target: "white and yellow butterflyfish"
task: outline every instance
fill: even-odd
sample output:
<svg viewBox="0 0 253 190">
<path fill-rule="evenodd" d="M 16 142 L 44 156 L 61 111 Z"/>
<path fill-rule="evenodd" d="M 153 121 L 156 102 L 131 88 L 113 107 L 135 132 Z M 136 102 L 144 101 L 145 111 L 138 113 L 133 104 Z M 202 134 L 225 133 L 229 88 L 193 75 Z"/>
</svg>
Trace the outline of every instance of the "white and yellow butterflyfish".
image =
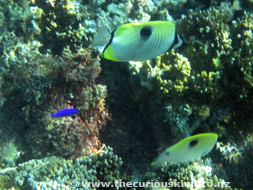
<svg viewBox="0 0 253 190">
<path fill-rule="evenodd" d="M 156 167 L 160 167 L 164 162 L 179 163 L 186 162 L 201 158 L 203 156 L 204 156 L 210 152 L 213 148 L 217 141 L 218 137 L 219 136 L 215 133 L 201 133 L 203 134 L 199 134 L 188 137 L 184 139 L 183 139 L 174 145 L 168 148 L 155 159 L 150 165 Z"/>
<path fill-rule="evenodd" d="M 103 51 L 103 57 L 106 59 L 118 62 L 131 61 L 141 61 L 145 60 L 152 59 L 168 51 L 173 48 L 179 47 L 183 43 L 179 36 L 176 32 L 176 27 L 174 22 L 168 21 L 150 21 L 146 22 L 137 24 L 131 23 L 123 25 L 119 27 L 112 32 L 110 41 L 105 47 Z"/>
</svg>

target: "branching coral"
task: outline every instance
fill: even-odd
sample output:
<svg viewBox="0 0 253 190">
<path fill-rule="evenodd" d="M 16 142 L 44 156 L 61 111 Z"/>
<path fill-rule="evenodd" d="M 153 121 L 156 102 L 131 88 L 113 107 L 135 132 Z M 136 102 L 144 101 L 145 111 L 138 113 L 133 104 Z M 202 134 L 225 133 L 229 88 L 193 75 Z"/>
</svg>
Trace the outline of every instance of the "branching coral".
<svg viewBox="0 0 253 190">
<path fill-rule="evenodd" d="M 155 77 L 158 82 L 158 86 L 160 86 L 160 88 L 165 94 L 169 94 L 171 96 L 183 96 L 182 92 L 188 89 L 189 78 L 191 74 L 191 66 L 189 62 L 186 58 L 179 54 L 174 53 L 172 52 L 171 54 L 167 53 L 160 58 L 160 56 L 157 60 L 157 65 L 155 66 L 159 68 L 159 74 Z"/>
<path fill-rule="evenodd" d="M 14 177 L 14 182 L 19 185 L 22 189 L 25 188 L 34 189 L 41 188 L 53 190 L 58 189 L 71 189 L 68 183 L 72 180 L 76 180 L 76 184 L 75 189 L 79 190 L 84 189 L 83 184 L 86 182 L 110 182 L 112 183 L 116 180 L 122 178 L 120 171 L 120 167 L 121 167 L 123 163 L 120 157 L 114 154 L 112 148 L 108 147 L 104 147 L 103 153 L 96 155 L 91 155 L 87 157 L 81 157 L 76 159 L 75 161 L 71 160 L 66 160 L 62 158 L 56 157 L 48 157 L 41 160 L 32 160 L 20 164 L 15 168 L 8 168 L 8 170 L 2 171 L 0 170 L 1 173 Z"/>
<path fill-rule="evenodd" d="M 245 99 L 250 98 L 250 96 L 252 96 L 251 90 L 252 92 L 253 84 L 253 67 L 252 65 L 253 61 L 253 57 L 252 53 L 253 49 L 253 33 L 252 35 L 253 27 L 253 13 L 250 13 L 244 12 L 242 17 L 237 19 L 237 20 L 232 22 L 232 27 L 231 29 L 233 37 L 233 51 L 232 55 L 231 66 L 234 70 L 232 74 L 234 75 L 235 81 L 232 82 L 233 86 L 233 91 L 238 93 L 236 94 L 238 94 L 236 98 L 241 99 Z"/>
<path fill-rule="evenodd" d="M 179 26 L 183 37 L 187 45 L 184 51 L 184 55 L 188 58 L 194 71 L 193 75 L 194 79 L 195 91 L 205 94 L 209 97 L 209 101 L 218 101 L 228 96 L 227 92 L 234 92 L 233 98 L 238 99 L 246 98 L 252 87 L 252 68 L 251 63 L 253 58 L 251 52 L 253 47 L 252 44 L 252 13 L 244 12 L 243 16 L 232 22 L 233 10 L 228 7 L 224 7 L 224 9 L 211 8 L 205 11 L 194 12 L 190 10 L 187 16 L 183 18 Z"/>
<path fill-rule="evenodd" d="M 222 143 L 218 143 L 217 147 L 220 151 L 225 159 L 226 159 L 230 162 L 234 162 L 237 163 L 239 158 L 241 157 L 241 153 L 235 144 L 233 145 L 232 146 L 229 142 L 227 145 L 225 145 L 221 142 Z"/>
<path fill-rule="evenodd" d="M 53 54 L 60 54 L 65 47 L 70 46 L 72 51 L 76 49 L 76 46 L 80 46 L 82 44 L 88 45 L 91 41 L 91 37 L 93 37 L 95 30 L 95 22 L 91 20 L 91 14 L 89 14 L 86 6 L 84 6 L 76 1 L 61 1 L 57 2 L 45 1 L 35 1 L 30 3 L 30 5 L 38 8 L 43 11 L 40 20 L 37 22 L 41 30 L 41 34 L 35 37 L 44 45 L 41 49 L 44 53 L 49 48 Z"/>
<path fill-rule="evenodd" d="M 213 184 L 209 186 L 211 187 L 212 185 L 217 187 L 217 189 L 227 189 L 231 190 L 232 189 L 229 185 L 227 188 L 225 183 L 223 179 L 218 178 L 217 176 L 213 174 L 212 169 L 212 165 L 210 160 L 206 159 L 205 161 L 202 161 L 198 163 L 192 163 L 172 164 L 168 163 L 163 165 L 160 169 L 155 172 L 148 173 L 146 176 L 148 178 L 144 180 L 146 181 L 150 181 L 151 180 L 163 182 L 168 182 L 166 183 L 171 185 L 169 186 L 175 185 L 172 187 L 179 187 L 180 189 L 189 190 L 199 190 L 204 188 L 207 187 L 207 184 Z"/>
<path fill-rule="evenodd" d="M 143 102 L 144 96 L 147 102 L 140 105 L 146 108 L 144 108 L 146 114 L 152 113 L 152 117 L 158 117 L 163 127 L 170 128 L 171 132 L 176 136 L 183 135 L 191 133 L 199 127 L 201 123 L 209 117 L 210 113 L 210 109 L 209 105 L 201 105 L 202 98 L 205 100 L 205 98 L 199 96 L 194 92 L 193 88 L 203 88 L 195 86 L 194 75 L 193 77 L 194 72 L 188 59 L 178 53 L 172 51 L 160 56 L 152 63 L 148 61 L 140 63 L 130 63 L 130 70 L 133 75 L 132 85 L 135 92 L 135 97 L 137 101 Z M 209 78 L 204 71 L 201 75 L 205 75 L 205 78 Z M 154 105 L 153 99 L 155 99 L 156 105 Z M 161 138 L 160 132 L 158 137 Z M 209 85 L 214 85 L 212 84 L 206 83 Z"/>
<path fill-rule="evenodd" d="M 234 143 L 235 144 L 231 144 L 229 143 L 225 144 L 221 142 L 218 142 L 217 144 L 217 148 L 221 153 L 223 157 L 231 163 L 233 163 L 237 164 L 243 159 L 242 157 L 245 152 L 245 150 L 246 152 L 251 145 L 252 145 L 253 139 L 252 135 L 248 135 L 244 140 L 239 146 Z"/>
<path fill-rule="evenodd" d="M 37 33 L 35 25 L 33 17 L 31 12 L 29 8 L 29 5 L 27 0 L 22 0 L 20 1 L 0 1 L 0 28 L 1 30 L 0 35 L 2 36 L 7 32 L 11 32 L 15 33 L 16 36 L 30 37 L 32 33 Z"/>
<path fill-rule="evenodd" d="M 134 75 L 138 74 L 141 78 L 140 85 L 150 90 L 160 89 L 166 96 L 175 97 L 183 95 L 183 91 L 187 91 L 189 87 L 188 86 L 189 81 L 191 74 L 191 66 L 188 59 L 177 53 L 171 52 L 158 57 L 156 60 L 156 64 L 154 65 L 148 61 L 136 64 L 137 63 L 130 63 L 130 70 Z"/>
</svg>

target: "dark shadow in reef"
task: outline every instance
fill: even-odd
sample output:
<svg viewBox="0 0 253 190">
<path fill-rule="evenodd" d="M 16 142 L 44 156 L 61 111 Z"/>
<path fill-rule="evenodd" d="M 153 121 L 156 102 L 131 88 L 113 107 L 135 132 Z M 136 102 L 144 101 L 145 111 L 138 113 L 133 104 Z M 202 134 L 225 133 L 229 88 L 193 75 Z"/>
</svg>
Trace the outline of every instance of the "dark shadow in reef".
<svg viewBox="0 0 253 190">
<path fill-rule="evenodd" d="M 101 62 L 102 71 L 99 77 L 99 83 L 107 86 L 108 96 L 106 100 L 106 103 L 112 116 L 112 120 L 108 122 L 107 126 L 101 131 L 100 136 L 101 142 L 114 148 L 114 153 L 118 155 L 122 158 L 124 163 L 123 166 L 124 172 L 132 172 L 137 170 L 142 173 L 148 169 L 152 160 L 156 155 L 157 145 L 152 130 L 152 122 L 141 111 L 137 103 L 132 98 L 134 93 L 129 83 L 128 63 L 119 63 L 103 60 Z"/>
</svg>

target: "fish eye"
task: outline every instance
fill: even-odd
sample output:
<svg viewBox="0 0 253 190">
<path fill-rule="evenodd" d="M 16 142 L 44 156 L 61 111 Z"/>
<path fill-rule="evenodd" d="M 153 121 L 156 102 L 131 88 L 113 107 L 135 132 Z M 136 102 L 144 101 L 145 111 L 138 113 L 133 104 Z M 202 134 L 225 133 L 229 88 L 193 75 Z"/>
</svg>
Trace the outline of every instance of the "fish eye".
<svg viewBox="0 0 253 190">
<path fill-rule="evenodd" d="M 144 39 L 148 39 L 149 37 L 152 33 L 152 28 L 150 27 L 146 27 L 142 28 L 140 32 L 140 36 Z"/>
<path fill-rule="evenodd" d="M 192 140 L 189 144 L 190 149 L 191 148 L 197 145 L 198 144 L 198 140 Z"/>
<path fill-rule="evenodd" d="M 166 156 L 169 156 L 171 154 L 169 153 L 171 152 L 167 151 L 165 152 Z"/>
</svg>

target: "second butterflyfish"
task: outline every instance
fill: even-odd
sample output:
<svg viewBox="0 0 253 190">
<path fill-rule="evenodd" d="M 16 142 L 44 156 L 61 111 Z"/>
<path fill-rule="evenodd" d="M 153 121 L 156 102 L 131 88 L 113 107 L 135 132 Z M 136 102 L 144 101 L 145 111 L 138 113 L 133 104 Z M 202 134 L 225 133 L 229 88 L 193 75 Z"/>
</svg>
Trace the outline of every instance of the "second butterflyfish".
<svg viewBox="0 0 253 190">
<path fill-rule="evenodd" d="M 180 163 L 185 162 L 192 161 L 196 159 L 199 159 L 209 153 L 213 148 L 217 141 L 218 137 L 219 136 L 215 133 L 202 133 L 200 134 L 194 135 L 186 138 L 180 141 L 174 145 L 168 148 L 155 159 L 156 160 L 151 163 L 151 166 L 156 167 L 154 168 L 160 167 L 163 163 L 167 162 L 174 163 Z"/>
<path fill-rule="evenodd" d="M 111 38 L 109 42 L 105 47 L 103 51 L 103 58 L 110 60 L 117 62 L 140 61 L 152 59 L 174 48 L 178 47 L 183 43 L 179 36 L 176 32 L 176 26 L 174 22 L 168 21 L 150 21 L 146 22 L 137 24 L 131 23 L 123 25 L 114 30 L 111 34 Z"/>
</svg>

